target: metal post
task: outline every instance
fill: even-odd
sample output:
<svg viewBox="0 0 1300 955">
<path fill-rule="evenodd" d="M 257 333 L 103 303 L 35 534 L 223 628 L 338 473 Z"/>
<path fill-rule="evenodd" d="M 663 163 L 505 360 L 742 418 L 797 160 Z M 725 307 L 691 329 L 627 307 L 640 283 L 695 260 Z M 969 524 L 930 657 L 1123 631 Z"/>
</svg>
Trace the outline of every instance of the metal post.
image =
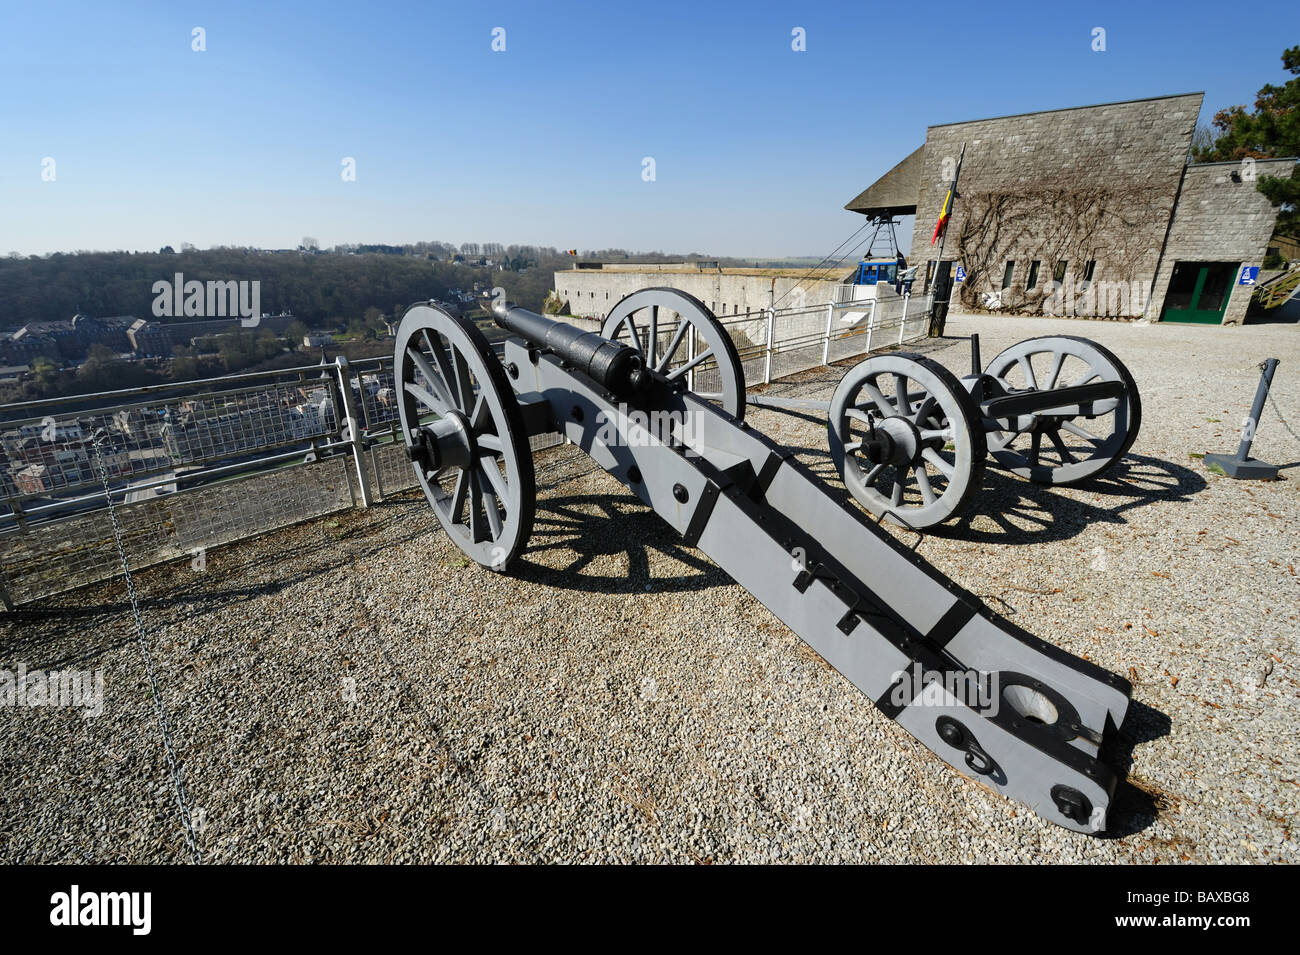
<svg viewBox="0 0 1300 955">
<path fill-rule="evenodd" d="M 833 325 L 834 303 L 830 302 L 827 307 L 826 327 L 822 360 L 822 365 L 825 366 L 829 364 L 829 347 Z"/>
<path fill-rule="evenodd" d="M 898 344 L 902 345 L 905 335 L 908 305 L 910 296 L 905 295 L 903 299 L 903 309 L 900 324 L 900 330 Z"/>
<path fill-rule="evenodd" d="M 1219 471 L 1232 478 L 1243 479 L 1272 480 L 1278 477 L 1279 467 L 1249 458 L 1249 454 L 1262 412 L 1268 395 L 1275 370 L 1279 362 L 1277 358 L 1268 358 L 1261 365 L 1262 373 L 1250 414 L 1245 423 L 1240 444 L 1235 456 L 1223 454 L 1206 454 L 1205 461 L 1207 467 Z"/>
<path fill-rule="evenodd" d="M 770 383 L 772 379 L 773 341 L 775 317 L 775 309 L 769 308 L 767 312 L 766 338 L 765 349 L 766 354 L 765 361 L 764 383 Z"/>
<path fill-rule="evenodd" d="M 876 299 L 871 299 L 871 307 L 868 319 L 866 344 L 863 354 L 871 352 L 871 340 L 874 327 L 876 310 Z"/>
<path fill-rule="evenodd" d="M 1269 358 L 1263 363 L 1261 376 L 1248 421 L 1243 431 L 1243 435 L 1238 452 L 1238 458 L 1245 459 L 1249 457 L 1249 453 L 1272 381 L 1279 360 L 1275 358 Z"/>
<path fill-rule="evenodd" d="M 362 507 L 370 507 L 372 502 L 369 485 L 364 466 L 364 447 L 360 432 L 360 425 L 353 398 L 347 359 L 341 355 L 336 358 L 336 365 L 343 409 L 348 433 L 342 437 L 350 443 L 357 475 Z"/>
<path fill-rule="evenodd" d="M 975 333 L 970 336 L 971 356 L 971 373 L 977 376 L 982 374 L 982 363 L 981 359 L 979 335 Z"/>
</svg>

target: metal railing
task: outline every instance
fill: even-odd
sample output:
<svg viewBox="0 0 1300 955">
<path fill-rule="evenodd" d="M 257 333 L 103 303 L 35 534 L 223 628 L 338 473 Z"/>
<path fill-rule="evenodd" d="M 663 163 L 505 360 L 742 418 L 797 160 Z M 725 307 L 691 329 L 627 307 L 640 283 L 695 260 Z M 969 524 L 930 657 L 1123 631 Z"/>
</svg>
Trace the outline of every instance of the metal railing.
<svg viewBox="0 0 1300 955">
<path fill-rule="evenodd" d="M 363 503 L 403 485 L 379 463 L 392 441 L 397 413 L 392 390 L 391 359 L 370 359 L 349 365 L 346 361 L 210 379 L 0 405 L 0 442 L 4 455 L 2 480 L 5 508 L 0 511 L 0 595 L 9 606 L 116 575 L 120 568 L 97 467 L 104 465 L 132 567 L 187 556 L 200 563 L 208 548 Z"/>
<path fill-rule="evenodd" d="M 720 319 L 735 343 L 744 370 L 746 386 L 761 384 L 888 346 L 896 346 L 927 335 L 929 323 L 921 303 L 904 296 L 875 299 L 835 301 L 724 317 Z M 704 384 L 695 384 L 698 391 L 712 390 Z"/>
<path fill-rule="evenodd" d="M 401 439 L 392 358 L 383 357 L 230 375 L 216 378 L 0 405 L 0 494 L 0 599 L 10 607 L 118 575 L 121 569 L 98 467 L 104 465 L 130 565 L 136 568 L 185 557 L 200 568 L 208 549 L 356 506 L 364 506 L 417 485 Z M 905 299 L 875 303 L 827 303 L 721 318 L 736 345 L 749 386 L 925 335 L 928 324 L 920 308 Z M 538 435 L 529 441 L 534 450 L 562 443 L 560 435 Z M 691 387 L 711 391 L 710 371 L 701 370 Z"/>
</svg>

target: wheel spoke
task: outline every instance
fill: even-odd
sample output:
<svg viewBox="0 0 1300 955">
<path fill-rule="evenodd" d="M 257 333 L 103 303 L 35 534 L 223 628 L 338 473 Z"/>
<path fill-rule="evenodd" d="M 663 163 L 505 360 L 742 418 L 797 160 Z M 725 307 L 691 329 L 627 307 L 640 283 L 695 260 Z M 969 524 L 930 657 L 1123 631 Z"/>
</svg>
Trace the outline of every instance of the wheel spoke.
<svg viewBox="0 0 1300 955">
<path fill-rule="evenodd" d="M 646 364 L 650 367 L 654 367 L 656 359 L 657 347 L 658 321 L 658 305 L 652 305 L 650 309 L 649 334 L 646 352 Z"/>
<path fill-rule="evenodd" d="M 450 523 L 461 523 L 461 514 L 465 503 L 468 486 L 468 476 L 466 470 L 460 470 L 457 476 L 450 504 Z"/>
<path fill-rule="evenodd" d="M 1028 460 L 1031 467 L 1037 467 L 1039 463 L 1042 433 L 1037 431 L 1031 432 L 1031 444 L 1028 456 Z"/>
<path fill-rule="evenodd" d="M 896 403 L 900 414 L 911 416 L 913 412 L 908 391 L 908 380 L 906 376 L 900 373 L 894 373 Z"/>
<path fill-rule="evenodd" d="M 502 500 L 508 500 L 510 495 L 507 484 L 494 459 L 490 458 L 481 458 L 478 462 L 478 467 L 486 477 L 491 485 L 497 497 Z"/>
<path fill-rule="evenodd" d="M 476 436 L 476 442 L 479 448 L 487 451 L 493 454 L 499 454 L 503 453 L 503 443 L 498 435 L 490 433 L 485 433 Z"/>
<path fill-rule="evenodd" d="M 1049 377 L 1044 387 L 1047 390 L 1054 390 L 1065 361 L 1067 355 L 1063 352 L 1058 352 L 1054 354 L 1053 363 Z"/>
<path fill-rule="evenodd" d="M 667 375 L 669 380 L 674 380 L 697 366 L 713 354 L 711 349 L 706 349 L 691 360 L 675 369 Z"/>
<path fill-rule="evenodd" d="M 1069 449 L 1064 442 L 1058 429 L 1048 433 L 1049 439 L 1057 451 L 1061 458 L 1063 463 L 1070 464 L 1076 463 L 1078 459 Z"/>
<path fill-rule="evenodd" d="M 906 472 L 895 468 L 895 478 L 891 493 L 891 503 L 895 506 L 901 505 L 904 491 L 904 483 L 906 476 Z"/>
<path fill-rule="evenodd" d="M 1098 445 L 1103 444 L 1103 439 L 1094 435 L 1082 426 L 1071 420 L 1061 422 L 1061 428 L 1079 437 Z"/>
<path fill-rule="evenodd" d="M 917 484 L 926 505 L 930 505 L 936 503 L 937 499 L 924 466 L 925 465 L 919 464 L 914 469 L 914 473 Z"/>
<path fill-rule="evenodd" d="M 469 416 L 470 425 L 475 431 L 482 430 L 486 425 L 490 419 L 490 410 L 487 405 L 486 396 L 484 393 L 480 393 L 477 397 L 474 404 L 473 409 Z"/>
<path fill-rule="evenodd" d="M 690 324 L 685 317 L 679 315 L 679 323 L 673 337 L 655 369 L 658 372 L 663 373 L 666 369 L 689 328 Z"/>
<path fill-rule="evenodd" d="M 455 407 L 457 403 L 455 399 L 456 391 L 456 381 L 451 362 L 441 338 L 436 332 L 431 335 L 429 329 L 422 329 L 421 334 L 426 346 L 431 353 L 447 389 L 450 407 Z"/>
<path fill-rule="evenodd" d="M 426 405 L 429 409 L 435 413 L 441 413 L 449 409 L 438 399 L 428 391 L 413 382 L 407 382 L 404 389 Z M 454 403 L 450 403 L 451 407 L 454 407 Z"/>
<path fill-rule="evenodd" d="M 954 477 L 956 470 L 955 466 L 944 459 L 940 453 L 934 449 L 930 448 L 925 448 L 922 452 L 922 457 L 928 462 L 934 466 L 950 480 Z"/>
<path fill-rule="evenodd" d="M 466 473 L 468 477 L 470 506 L 468 523 L 471 540 L 476 543 L 484 540 L 484 516 L 482 512 L 483 500 L 482 490 L 478 476 L 473 470 L 466 469 Z"/>
<path fill-rule="evenodd" d="M 469 370 L 464 357 L 458 349 L 453 348 L 451 357 L 457 386 L 458 398 L 457 405 L 460 411 L 468 413 L 472 407 L 471 402 L 474 396 L 472 384 L 470 380 Z"/>
<path fill-rule="evenodd" d="M 866 391 L 870 399 L 882 416 L 887 417 L 895 414 L 896 410 L 893 404 L 882 394 L 877 386 L 872 382 L 865 382 L 862 389 Z"/>
<path fill-rule="evenodd" d="M 642 353 L 643 350 L 637 327 L 631 315 L 630 314 L 623 319 L 623 326 L 627 328 L 629 334 L 631 347 Z"/>
<path fill-rule="evenodd" d="M 1038 389 L 1038 385 L 1031 361 L 1028 355 L 1023 355 L 1019 357 L 1018 362 L 1025 375 L 1026 381 L 1026 387 L 1032 389 Z"/>
<path fill-rule="evenodd" d="M 933 440 L 942 440 L 947 441 L 953 439 L 954 433 L 951 427 L 946 429 L 920 429 L 919 432 L 922 440 L 928 441 Z"/>
<path fill-rule="evenodd" d="M 1102 372 L 1089 364 L 1087 371 L 1080 377 L 1072 383 L 1071 387 L 1077 387 L 1088 383 L 1102 375 Z"/>
<path fill-rule="evenodd" d="M 887 463 L 880 463 L 872 467 L 865 477 L 864 484 L 871 485 L 883 470 L 887 467 Z"/>
<path fill-rule="evenodd" d="M 447 389 L 447 385 L 439 374 L 435 372 L 419 348 L 408 344 L 407 353 L 416 367 L 424 378 L 429 387 L 434 390 L 447 408 L 454 404 Z"/>
</svg>

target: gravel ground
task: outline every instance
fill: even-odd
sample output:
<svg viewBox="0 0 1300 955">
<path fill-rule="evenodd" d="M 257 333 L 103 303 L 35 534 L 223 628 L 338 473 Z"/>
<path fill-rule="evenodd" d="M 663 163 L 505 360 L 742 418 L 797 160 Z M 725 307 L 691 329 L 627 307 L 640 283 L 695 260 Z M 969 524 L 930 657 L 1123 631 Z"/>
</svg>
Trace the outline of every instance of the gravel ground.
<svg viewBox="0 0 1300 955">
<path fill-rule="evenodd" d="M 953 317 L 947 339 L 915 345 L 961 374 L 969 361 L 963 334 L 980 331 L 986 356 L 1033 333 L 1093 336 L 1123 357 L 1142 388 L 1145 426 L 1126 464 L 1087 488 L 1044 490 L 990 469 L 972 518 L 919 544 L 930 562 L 1032 632 L 1134 680 L 1134 703 L 1116 756 L 1128 772 L 1107 837 L 1088 837 L 1057 828 L 950 771 L 861 696 L 753 599 L 572 447 L 539 454 L 539 512 L 533 548 L 510 578 L 466 564 L 421 500 L 407 497 L 209 552 L 203 573 L 181 562 L 136 575 L 205 857 L 216 862 L 561 861 L 1296 862 L 1300 779 L 1297 647 L 1297 467 L 1300 423 L 1300 329 L 1290 326 L 1219 328 Z M 182 862 L 185 846 L 121 582 L 76 591 L 0 618 L 0 668 L 104 670 L 104 715 L 49 708 L 0 708 L 0 856 L 18 861 Z M 1270 354 L 1283 359 L 1255 451 L 1260 459 L 1291 466 L 1279 483 L 1238 483 L 1206 472 L 1195 453 L 1233 449 L 1257 381 L 1256 363 Z M 793 447 L 820 473 L 832 478 L 822 423 L 754 408 L 750 422 Z M 842 370 L 819 370 L 772 392 L 827 398 Z"/>
</svg>

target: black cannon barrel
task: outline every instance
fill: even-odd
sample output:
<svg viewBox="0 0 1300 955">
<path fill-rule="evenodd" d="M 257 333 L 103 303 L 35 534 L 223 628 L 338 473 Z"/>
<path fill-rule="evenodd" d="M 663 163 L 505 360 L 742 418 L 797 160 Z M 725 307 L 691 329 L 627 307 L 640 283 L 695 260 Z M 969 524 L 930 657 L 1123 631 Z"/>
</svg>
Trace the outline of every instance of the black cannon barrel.
<svg viewBox="0 0 1300 955">
<path fill-rule="evenodd" d="M 594 332 L 581 329 L 509 303 L 493 305 L 494 318 L 498 325 L 536 345 L 548 349 L 580 372 L 596 381 L 619 397 L 630 397 L 643 390 L 651 381 L 638 350 L 606 339 Z"/>
</svg>

